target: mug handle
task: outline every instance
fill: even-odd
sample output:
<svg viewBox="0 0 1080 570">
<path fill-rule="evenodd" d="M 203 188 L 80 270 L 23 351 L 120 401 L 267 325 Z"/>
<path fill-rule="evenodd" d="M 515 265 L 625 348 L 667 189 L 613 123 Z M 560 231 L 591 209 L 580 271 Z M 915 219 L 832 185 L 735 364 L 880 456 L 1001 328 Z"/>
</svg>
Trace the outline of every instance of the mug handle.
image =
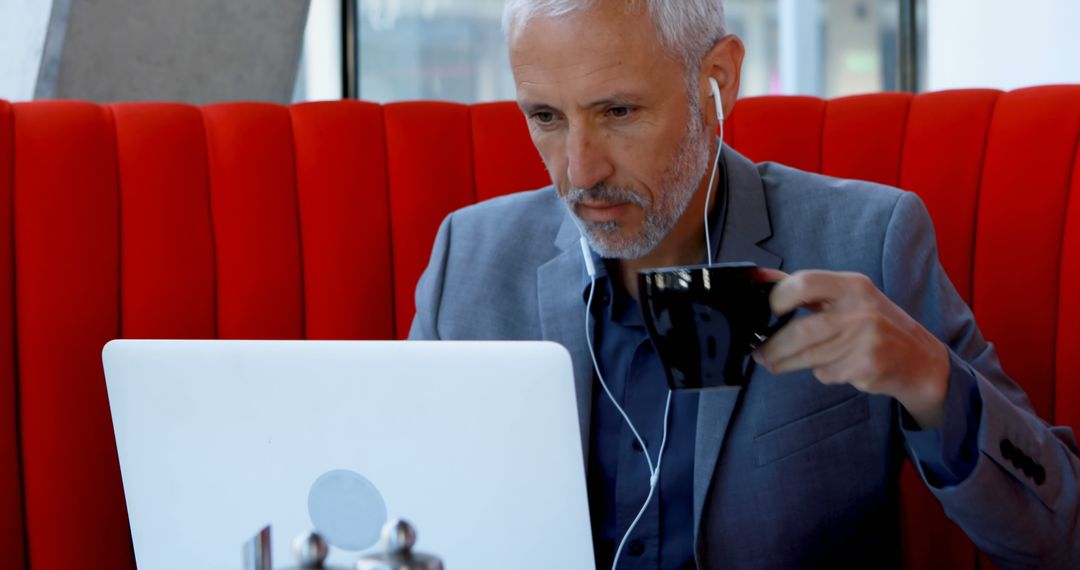
<svg viewBox="0 0 1080 570">
<path fill-rule="evenodd" d="M 774 323 L 768 326 L 762 331 L 757 331 L 753 332 L 753 339 L 750 344 L 751 350 L 755 350 L 764 343 L 780 329 L 791 321 L 795 315 L 795 310 L 782 315 L 780 315 Z M 776 282 L 761 282 L 762 291 L 767 301 L 769 295 Z"/>
</svg>

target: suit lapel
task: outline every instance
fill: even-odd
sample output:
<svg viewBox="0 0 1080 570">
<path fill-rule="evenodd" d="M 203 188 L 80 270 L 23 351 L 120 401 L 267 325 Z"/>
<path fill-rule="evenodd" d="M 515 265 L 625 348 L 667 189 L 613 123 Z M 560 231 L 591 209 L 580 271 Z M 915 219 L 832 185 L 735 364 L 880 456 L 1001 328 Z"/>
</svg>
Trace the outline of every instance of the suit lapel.
<svg viewBox="0 0 1080 570">
<path fill-rule="evenodd" d="M 719 255 L 719 261 L 751 261 L 762 267 L 778 268 L 782 262 L 781 257 L 759 245 L 772 236 L 771 224 L 763 184 L 755 164 L 729 147 L 725 147 L 723 154 L 728 182 L 728 206 Z"/>
<path fill-rule="evenodd" d="M 759 246 L 772 235 L 763 184 L 756 167 L 752 162 L 728 147 L 723 152 L 728 183 L 728 205 L 719 255 L 720 262 L 750 261 L 762 267 L 779 268 L 782 261 L 781 257 Z M 700 392 L 695 449 L 693 492 L 695 537 L 700 538 L 700 521 L 724 439 L 742 393 L 742 388 L 726 388 Z"/>
<path fill-rule="evenodd" d="M 567 214 L 554 242 L 563 252 L 537 268 L 537 286 L 542 338 L 561 344 L 570 352 L 573 364 L 579 418 L 584 456 L 588 458 L 589 431 L 591 418 L 592 396 L 592 363 L 586 342 L 585 319 L 585 306 L 580 295 L 583 271 L 581 252 L 577 245 L 579 237 L 578 230 Z M 590 335 L 592 332 L 592 324 L 590 320 Z"/>
</svg>

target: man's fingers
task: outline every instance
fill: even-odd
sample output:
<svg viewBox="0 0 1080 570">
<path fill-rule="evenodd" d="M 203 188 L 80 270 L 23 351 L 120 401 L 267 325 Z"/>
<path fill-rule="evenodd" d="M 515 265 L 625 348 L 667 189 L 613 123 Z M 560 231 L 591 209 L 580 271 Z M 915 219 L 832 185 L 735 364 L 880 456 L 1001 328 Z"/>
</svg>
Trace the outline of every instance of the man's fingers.
<svg viewBox="0 0 1080 570">
<path fill-rule="evenodd" d="M 844 329 L 846 315 L 842 313 L 825 311 L 796 319 L 784 326 L 759 348 L 756 357 L 763 363 L 770 365 L 784 361 L 812 347 L 827 341 L 840 334 Z"/>
<path fill-rule="evenodd" d="M 777 283 L 770 295 L 770 303 L 774 314 L 785 314 L 798 308 L 816 305 L 827 305 L 850 296 L 866 297 L 877 289 L 867 276 L 855 273 L 840 273 L 825 271 L 810 270 L 797 272 Z"/>
<path fill-rule="evenodd" d="M 788 273 L 776 269 L 757 267 L 759 268 L 755 268 L 756 278 L 761 281 L 766 282 L 778 282 L 790 276 Z"/>
<path fill-rule="evenodd" d="M 824 341 L 809 347 L 785 359 L 771 363 L 767 368 L 774 374 L 782 374 L 799 370 L 811 369 L 820 382 L 829 383 L 849 382 L 853 379 L 849 373 L 852 367 L 850 362 L 853 355 L 856 351 L 856 343 L 850 331 L 844 331 Z"/>
</svg>

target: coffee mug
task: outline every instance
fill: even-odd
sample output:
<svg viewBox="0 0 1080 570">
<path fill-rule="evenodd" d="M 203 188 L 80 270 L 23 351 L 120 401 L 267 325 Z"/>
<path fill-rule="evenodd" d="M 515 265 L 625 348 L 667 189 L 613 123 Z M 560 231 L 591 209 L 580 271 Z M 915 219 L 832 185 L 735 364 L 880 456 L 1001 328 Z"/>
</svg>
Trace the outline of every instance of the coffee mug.
<svg viewBox="0 0 1080 570">
<path fill-rule="evenodd" d="M 700 389 L 744 386 L 748 380 L 751 369 L 750 353 L 790 320 L 794 313 L 777 317 L 772 314 L 768 299 L 774 283 L 760 280 L 757 266 L 751 263 L 716 264 L 653 269 L 639 272 L 638 280 L 640 304 L 648 331 L 667 373 L 668 383 L 672 390 Z"/>
</svg>

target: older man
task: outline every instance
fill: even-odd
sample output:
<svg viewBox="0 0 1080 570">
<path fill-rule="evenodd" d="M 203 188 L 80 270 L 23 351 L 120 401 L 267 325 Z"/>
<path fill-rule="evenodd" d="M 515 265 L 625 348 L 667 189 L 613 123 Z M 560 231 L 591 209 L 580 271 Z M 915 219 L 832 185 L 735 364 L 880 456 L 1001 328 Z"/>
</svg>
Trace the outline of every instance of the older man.
<svg viewBox="0 0 1080 570">
<path fill-rule="evenodd" d="M 721 0 L 510 0 L 504 18 L 519 104 L 554 186 L 486 202 L 454 213 L 442 223 L 428 269 L 418 285 L 412 339 L 550 339 L 564 344 L 574 358 L 598 567 L 632 568 L 898 567 L 898 473 L 908 456 L 947 512 L 983 550 L 1005 566 L 1080 567 L 1077 443 L 1070 429 L 1052 428 L 1035 415 L 1022 391 L 1007 377 L 937 261 L 933 231 L 923 204 L 911 193 L 866 183 L 836 180 L 771 164 L 756 165 L 719 143 L 714 134 L 736 99 L 744 48 L 739 38 L 725 33 Z M 710 251 L 714 261 L 753 261 L 778 281 L 770 299 L 775 313 L 806 309 L 753 355 L 759 365 L 743 389 L 669 394 L 661 364 L 649 341 L 638 306 L 635 276 L 640 269 L 702 263 Z M 583 234 L 595 271 L 589 272 L 578 243 Z"/>
</svg>

